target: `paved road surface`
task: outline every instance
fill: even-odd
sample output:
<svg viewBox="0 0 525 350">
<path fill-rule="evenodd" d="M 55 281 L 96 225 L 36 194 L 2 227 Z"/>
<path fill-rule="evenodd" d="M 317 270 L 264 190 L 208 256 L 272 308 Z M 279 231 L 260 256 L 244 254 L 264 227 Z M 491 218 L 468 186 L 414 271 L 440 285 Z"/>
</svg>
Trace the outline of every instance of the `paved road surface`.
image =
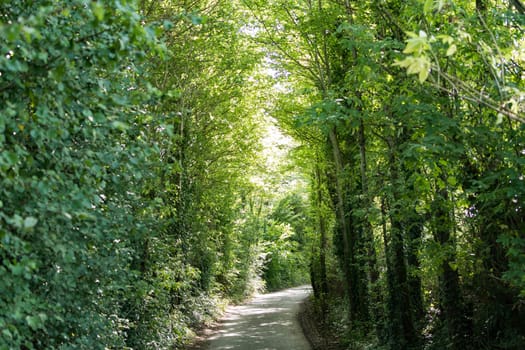
<svg viewBox="0 0 525 350">
<path fill-rule="evenodd" d="M 259 295 L 246 305 L 229 307 L 217 332 L 208 339 L 208 350 L 310 350 L 311 348 L 301 329 L 297 317 L 300 304 L 312 290 L 309 286 L 303 286 L 269 294 Z"/>
</svg>

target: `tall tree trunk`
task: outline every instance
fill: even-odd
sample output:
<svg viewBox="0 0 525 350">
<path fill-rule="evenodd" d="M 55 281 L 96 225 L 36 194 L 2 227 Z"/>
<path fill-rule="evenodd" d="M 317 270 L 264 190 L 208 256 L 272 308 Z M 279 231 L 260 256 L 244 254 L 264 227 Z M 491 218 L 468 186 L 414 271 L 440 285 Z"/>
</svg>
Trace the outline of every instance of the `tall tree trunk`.
<svg viewBox="0 0 525 350">
<path fill-rule="evenodd" d="M 362 205 L 366 213 L 365 217 L 362 220 L 362 226 L 365 252 L 367 257 L 368 273 L 368 278 L 371 288 L 370 292 L 366 294 L 367 300 L 371 296 L 371 311 L 373 320 L 376 324 L 380 314 L 379 306 L 381 293 L 379 285 L 378 286 L 379 273 L 377 269 L 377 260 L 372 227 L 369 217 L 369 211 L 372 207 L 372 203 L 368 187 L 367 167 L 366 146 L 365 127 L 363 119 L 361 118 L 359 127 L 358 136 L 360 155 L 361 188 L 362 192 Z"/>
<path fill-rule="evenodd" d="M 415 187 L 413 183 L 410 179 L 415 172 L 404 164 L 402 166 L 405 183 L 407 184 L 407 192 L 411 198 L 411 202 L 406 209 L 403 215 L 403 225 L 407 235 L 406 249 L 407 263 L 409 271 L 408 276 L 408 282 L 412 312 L 415 326 L 421 326 L 424 322 L 424 312 L 422 292 L 422 284 L 420 274 L 421 266 L 418 254 L 421 244 L 423 229 L 426 219 L 416 211 L 416 198 L 411 194 L 415 193 Z M 408 136 L 404 137 L 408 140 Z"/>
<path fill-rule="evenodd" d="M 458 350 L 468 348 L 466 336 L 467 323 L 464 313 L 465 309 L 462 294 L 460 288 L 459 275 L 456 268 L 455 244 L 452 233 L 453 223 L 451 219 L 450 200 L 448 190 L 444 188 L 437 191 L 436 196 L 432 204 L 434 238 L 441 246 L 445 251 L 445 257 L 442 262 L 442 273 L 440 279 L 440 301 L 442 312 L 441 316 L 448 334 L 449 344 L 449 349 Z"/>
<path fill-rule="evenodd" d="M 345 291 L 350 305 L 349 316 L 352 321 L 356 307 L 353 296 L 353 288 L 355 287 L 351 282 L 353 278 L 350 271 L 351 261 L 351 247 L 350 236 L 347 219 L 345 212 L 345 201 L 342 182 L 343 170 L 344 167 L 339 142 L 336 133 L 335 128 L 331 128 L 329 132 L 329 139 L 333 155 L 334 163 L 336 172 L 335 176 L 336 188 L 336 211 L 339 227 L 341 231 L 343 244 L 343 271 L 345 278 Z"/>
<path fill-rule="evenodd" d="M 389 285 L 389 305 L 392 309 L 390 323 L 397 323 L 395 330 L 401 331 L 401 334 L 392 334 L 393 338 L 399 337 L 399 339 L 392 339 L 397 349 L 403 349 L 416 343 L 417 339 L 416 329 L 413 320 L 407 269 L 404 243 L 405 245 L 403 218 L 400 216 L 403 211 L 402 205 L 400 201 L 401 195 L 399 187 L 400 179 L 398 168 L 398 163 L 396 158 L 397 146 L 393 141 L 390 147 L 389 165 L 390 171 L 390 178 L 392 186 L 392 202 L 389 215 L 391 227 L 391 241 L 387 252 L 392 268 L 392 281 Z"/>
<path fill-rule="evenodd" d="M 352 208 L 343 188 L 343 171 L 344 167 L 343 158 L 336 132 L 333 127 L 329 133 L 329 137 L 333 154 L 336 171 L 336 193 L 337 201 L 336 205 L 338 222 L 342 233 L 343 249 L 343 269 L 346 281 L 346 290 L 349 302 L 350 321 L 354 325 L 358 323 L 362 324 L 368 321 L 368 303 L 366 289 L 366 276 L 358 258 L 358 248 L 362 241 L 352 216 Z"/>
<path fill-rule="evenodd" d="M 407 251 L 407 261 L 409 268 L 415 272 L 408 274 L 408 283 L 410 295 L 410 304 L 413 311 L 413 316 L 415 323 L 422 324 L 424 321 L 424 312 L 422 292 L 422 285 L 421 278 L 419 275 L 421 265 L 419 260 L 418 253 L 421 243 L 423 227 L 423 220 L 420 215 L 416 212 L 415 208 L 410 208 L 405 226 L 408 234 Z"/>
<path fill-rule="evenodd" d="M 320 281 L 318 282 L 319 288 L 318 292 L 321 305 L 321 310 L 324 323 L 327 313 L 327 297 L 329 292 L 328 287 L 326 264 L 326 255 L 328 246 L 327 227 L 323 208 L 324 204 L 321 171 L 317 162 L 315 170 L 317 198 L 317 205 L 319 225 L 320 240 L 319 243 L 319 277 Z"/>
</svg>

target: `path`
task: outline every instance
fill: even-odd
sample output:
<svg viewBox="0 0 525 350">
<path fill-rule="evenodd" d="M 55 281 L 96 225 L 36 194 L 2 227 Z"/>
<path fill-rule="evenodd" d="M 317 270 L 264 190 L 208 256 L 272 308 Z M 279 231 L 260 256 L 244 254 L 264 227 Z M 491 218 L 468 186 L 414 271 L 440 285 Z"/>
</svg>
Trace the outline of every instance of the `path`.
<svg viewBox="0 0 525 350">
<path fill-rule="evenodd" d="M 259 295 L 246 305 L 229 307 L 216 333 L 211 336 L 208 341 L 208 350 L 310 350 L 311 348 L 303 333 L 297 317 L 300 305 L 311 291 L 310 286 L 303 286 L 269 294 Z"/>
</svg>

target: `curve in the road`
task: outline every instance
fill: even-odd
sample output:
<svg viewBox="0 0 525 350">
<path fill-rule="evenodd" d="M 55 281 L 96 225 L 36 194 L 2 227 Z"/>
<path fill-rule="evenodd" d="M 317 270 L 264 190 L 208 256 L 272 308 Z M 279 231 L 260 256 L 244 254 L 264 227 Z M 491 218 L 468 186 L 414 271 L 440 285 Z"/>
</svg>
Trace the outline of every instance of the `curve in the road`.
<svg viewBox="0 0 525 350">
<path fill-rule="evenodd" d="M 226 313 L 217 332 L 208 339 L 207 350 L 228 350 L 232 349 L 241 350 L 311 350 L 310 344 L 303 334 L 297 315 L 300 305 L 312 290 L 309 286 L 302 286 L 274 293 L 259 295 L 248 304 L 228 308 Z"/>
</svg>

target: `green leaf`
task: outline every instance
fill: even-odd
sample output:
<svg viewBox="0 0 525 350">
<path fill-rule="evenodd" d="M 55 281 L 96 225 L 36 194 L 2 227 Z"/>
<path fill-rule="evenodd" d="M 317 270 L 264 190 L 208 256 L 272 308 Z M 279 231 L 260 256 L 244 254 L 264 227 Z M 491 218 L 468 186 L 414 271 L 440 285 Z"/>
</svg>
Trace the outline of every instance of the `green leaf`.
<svg viewBox="0 0 525 350">
<path fill-rule="evenodd" d="M 38 222 L 39 221 L 35 218 L 30 216 L 25 218 L 23 224 L 23 228 L 27 230 L 32 228 L 35 227 Z"/>
<path fill-rule="evenodd" d="M 434 0 L 426 0 L 424 4 L 424 5 L 423 9 L 425 14 L 428 14 L 433 10 L 434 6 Z"/>
<path fill-rule="evenodd" d="M 431 66 L 431 62 L 427 56 L 413 57 L 415 56 L 410 56 L 401 61 L 397 61 L 392 65 L 397 66 L 404 68 L 407 68 L 407 74 L 418 74 L 420 83 L 423 83 L 427 79 L 430 72 Z"/>
<path fill-rule="evenodd" d="M 190 15 L 190 19 L 192 23 L 192 24 L 196 25 L 200 25 L 205 23 L 205 18 L 203 16 L 199 15 L 193 13 L 193 14 Z"/>
<path fill-rule="evenodd" d="M 173 27 L 174 26 L 172 21 L 166 20 L 164 20 L 163 23 L 163 29 L 166 30 L 171 30 Z"/>
<path fill-rule="evenodd" d="M 413 58 L 414 57 L 410 56 L 402 60 L 396 60 L 393 64 L 393 66 L 398 66 L 403 68 L 407 68 L 412 64 Z"/>
<path fill-rule="evenodd" d="M 9 223 L 13 225 L 14 227 L 19 228 L 23 228 L 23 223 L 24 221 L 20 215 L 16 214 L 11 218 L 9 219 Z"/>
<path fill-rule="evenodd" d="M 454 38 L 448 35 L 437 35 L 437 37 L 436 38 L 442 41 L 442 42 L 450 45 L 454 43 Z"/>
<path fill-rule="evenodd" d="M 403 52 L 403 53 L 407 54 L 414 53 L 418 55 L 422 55 L 426 51 L 430 49 L 430 44 L 429 44 L 427 35 L 424 31 L 420 31 L 418 36 L 417 34 L 410 32 L 406 32 L 411 38 L 407 40 L 407 44 Z"/>
<path fill-rule="evenodd" d="M 430 71 L 429 68 L 427 69 L 421 69 L 419 72 L 419 77 L 418 75 L 419 81 L 420 83 L 424 83 L 427 79 L 429 75 Z"/>
<path fill-rule="evenodd" d="M 36 330 L 43 327 L 43 322 L 39 315 L 36 316 L 26 316 L 25 320 L 27 324 L 31 329 Z"/>
<path fill-rule="evenodd" d="M 16 165 L 18 161 L 18 154 L 14 152 L 10 151 L 6 151 L 3 155 L 7 165 L 11 167 Z"/>
<path fill-rule="evenodd" d="M 446 56 L 450 56 L 454 54 L 457 50 L 457 46 L 455 44 L 451 44 L 453 45 L 450 45 L 446 53 Z"/>
<path fill-rule="evenodd" d="M 111 126 L 115 129 L 122 131 L 125 131 L 129 129 L 129 125 L 123 122 L 119 121 L 113 121 L 111 124 Z"/>
<path fill-rule="evenodd" d="M 13 339 L 13 335 L 9 329 L 6 328 L 2 330 L 2 333 L 5 338 L 9 339 Z"/>
<path fill-rule="evenodd" d="M 22 32 L 27 43 L 31 43 L 33 37 L 38 37 L 40 36 L 40 32 L 34 28 L 28 26 L 25 26 L 22 28 Z"/>
<path fill-rule="evenodd" d="M 105 14 L 105 10 L 103 5 L 97 1 L 98 2 L 92 2 L 91 4 L 91 8 L 93 13 L 95 17 L 98 21 L 103 21 Z"/>
</svg>

